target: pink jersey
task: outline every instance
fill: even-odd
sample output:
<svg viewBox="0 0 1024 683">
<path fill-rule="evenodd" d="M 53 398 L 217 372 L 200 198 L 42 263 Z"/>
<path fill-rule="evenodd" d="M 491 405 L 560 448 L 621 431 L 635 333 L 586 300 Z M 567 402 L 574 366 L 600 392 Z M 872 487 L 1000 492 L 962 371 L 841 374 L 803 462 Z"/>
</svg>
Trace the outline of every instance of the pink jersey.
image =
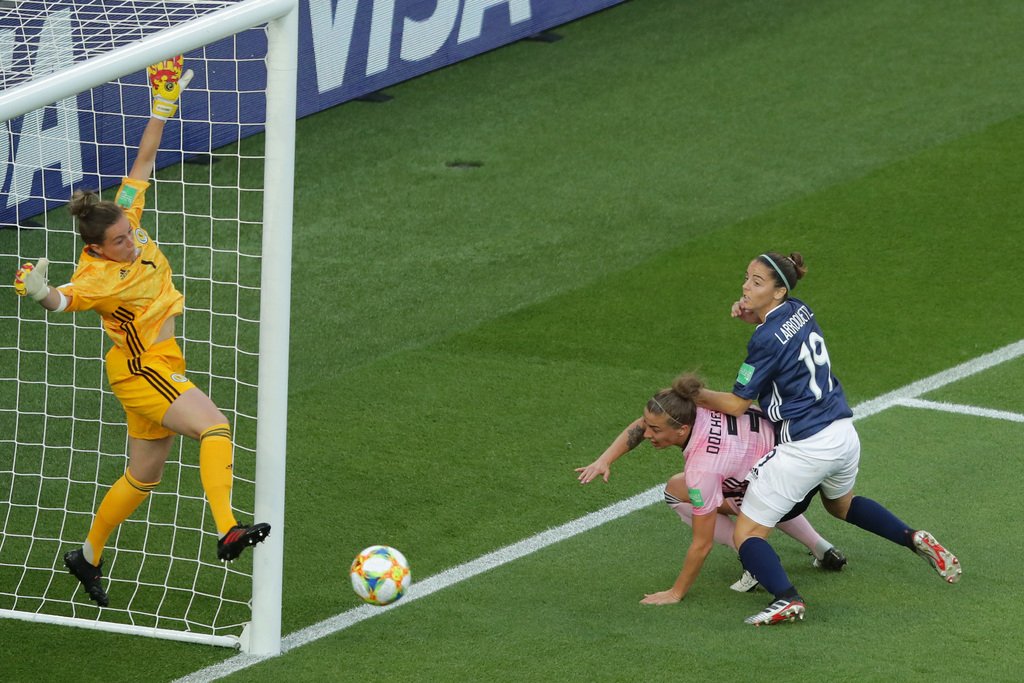
<svg viewBox="0 0 1024 683">
<path fill-rule="evenodd" d="M 690 439 L 683 451 L 685 459 L 685 478 L 694 514 L 699 515 L 714 513 L 727 497 L 741 499 L 747 487 L 746 477 L 752 466 L 762 457 L 774 448 L 775 436 L 772 423 L 760 412 L 752 409 L 739 418 L 698 407 Z"/>
</svg>

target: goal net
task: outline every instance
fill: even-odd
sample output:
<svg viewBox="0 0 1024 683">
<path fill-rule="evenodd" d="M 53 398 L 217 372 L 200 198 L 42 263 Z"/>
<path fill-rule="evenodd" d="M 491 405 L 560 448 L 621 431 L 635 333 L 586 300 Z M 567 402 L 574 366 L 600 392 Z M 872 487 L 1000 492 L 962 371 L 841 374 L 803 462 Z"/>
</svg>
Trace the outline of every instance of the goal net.
<svg viewBox="0 0 1024 683">
<path fill-rule="evenodd" d="M 0 1 L 0 178 L 6 189 L 0 203 L 0 616 L 229 646 L 263 654 L 279 651 L 284 450 L 295 86 L 296 9 L 294 0 L 195 2 L 131 0 Z M 146 65 L 180 53 L 195 74 L 164 134 L 142 224 L 167 255 L 186 306 L 177 330 L 191 380 L 211 397 L 231 423 L 235 440 L 233 507 L 240 521 L 270 521 L 277 535 L 229 565 L 216 560 L 217 533 L 200 485 L 197 442 L 178 437 L 157 490 L 111 537 L 104 553 L 104 581 L 111 605 L 97 608 L 63 565 L 63 553 L 82 545 L 101 498 L 127 467 L 125 415 L 107 383 L 102 360 L 110 344 L 95 313 L 48 313 L 30 299 L 15 296 L 12 277 L 20 263 L 48 257 L 51 286 L 69 281 L 82 247 L 65 205 L 74 189 L 97 189 L 110 200 L 130 166 L 151 109 Z"/>
</svg>

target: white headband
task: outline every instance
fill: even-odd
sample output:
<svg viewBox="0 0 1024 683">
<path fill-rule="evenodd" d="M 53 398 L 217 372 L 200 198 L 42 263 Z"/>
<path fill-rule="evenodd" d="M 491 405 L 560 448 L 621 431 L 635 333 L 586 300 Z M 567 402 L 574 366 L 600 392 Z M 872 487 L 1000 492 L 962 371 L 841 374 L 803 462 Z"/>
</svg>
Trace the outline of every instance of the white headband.
<svg viewBox="0 0 1024 683">
<path fill-rule="evenodd" d="M 792 291 L 793 288 L 790 284 L 788 280 L 781 270 L 772 258 L 766 254 L 761 254 L 760 257 L 766 260 L 773 268 L 777 273 L 788 290 Z"/>
</svg>

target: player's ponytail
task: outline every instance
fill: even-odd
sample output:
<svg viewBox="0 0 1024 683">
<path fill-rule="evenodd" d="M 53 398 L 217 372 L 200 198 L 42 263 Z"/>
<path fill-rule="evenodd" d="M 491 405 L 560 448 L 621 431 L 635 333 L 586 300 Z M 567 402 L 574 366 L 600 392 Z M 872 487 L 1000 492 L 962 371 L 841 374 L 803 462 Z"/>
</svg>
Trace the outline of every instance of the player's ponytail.
<svg viewBox="0 0 1024 683">
<path fill-rule="evenodd" d="M 78 231 L 83 241 L 87 244 L 103 244 L 106 230 L 120 219 L 123 213 L 121 207 L 113 202 L 101 200 L 96 192 L 92 190 L 79 190 L 74 192 L 68 206 L 69 211 L 76 220 Z"/>
<path fill-rule="evenodd" d="M 690 373 L 684 373 L 673 380 L 672 390 L 684 399 L 693 402 L 699 392 L 704 386 L 704 382 L 696 374 Z"/>
<path fill-rule="evenodd" d="M 808 270 L 804 262 L 802 255 L 798 252 L 792 252 L 787 258 L 793 265 L 795 272 L 795 279 L 798 280 L 802 279 L 806 274 Z"/>
<path fill-rule="evenodd" d="M 694 401 L 695 396 L 703 386 L 703 382 L 694 374 L 684 374 L 674 380 L 672 387 L 663 389 L 657 393 L 648 401 L 647 410 L 655 415 L 665 414 L 674 424 L 681 426 L 694 424 L 696 416 L 696 405 Z"/>
</svg>

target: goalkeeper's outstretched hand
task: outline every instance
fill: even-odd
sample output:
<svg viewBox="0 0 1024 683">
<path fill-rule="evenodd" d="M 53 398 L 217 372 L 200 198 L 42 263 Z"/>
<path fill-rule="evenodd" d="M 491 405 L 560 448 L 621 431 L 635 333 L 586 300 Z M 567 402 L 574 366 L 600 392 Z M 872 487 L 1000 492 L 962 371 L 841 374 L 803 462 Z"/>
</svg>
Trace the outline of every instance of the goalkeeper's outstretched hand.
<svg viewBox="0 0 1024 683">
<path fill-rule="evenodd" d="M 152 116 L 166 121 L 176 113 L 181 92 L 186 89 L 193 76 L 192 70 L 183 70 L 183 58 L 181 55 L 157 63 L 147 68 L 149 79 L 153 93 Z"/>
<path fill-rule="evenodd" d="M 14 285 L 16 293 L 20 296 L 29 296 L 34 300 L 38 302 L 45 298 L 49 293 L 49 289 L 47 277 L 48 262 L 47 258 L 40 258 L 36 264 L 26 263 L 16 271 Z"/>
</svg>

